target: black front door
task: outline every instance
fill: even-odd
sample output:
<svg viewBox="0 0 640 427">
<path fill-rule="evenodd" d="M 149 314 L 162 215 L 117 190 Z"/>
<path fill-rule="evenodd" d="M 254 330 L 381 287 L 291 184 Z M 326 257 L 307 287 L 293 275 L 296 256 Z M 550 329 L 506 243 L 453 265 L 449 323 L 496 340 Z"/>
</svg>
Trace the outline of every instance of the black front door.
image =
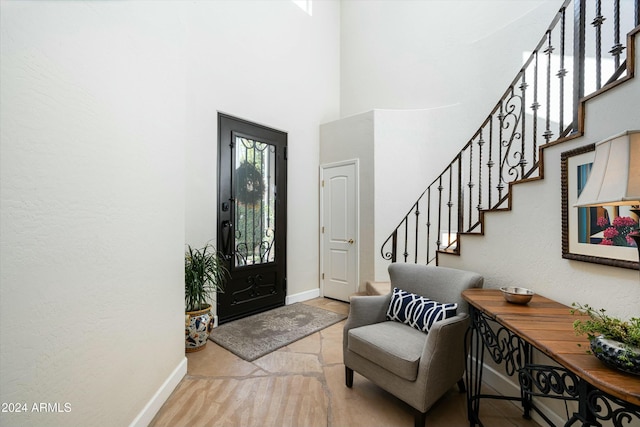
<svg viewBox="0 0 640 427">
<path fill-rule="evenodd" d="M 225 115 L 218 114 L 219 144 L 218 234 L 217 249 L 224 254 L 231 277 L 227 283 L 224 292 L 217 295 L 217 312 L 220 323 L 236 319 L 284 305 L 286 294 L 286 190 L 287 173 L 286 162 L 287 134 L 282 132 Z"/>
</svg>

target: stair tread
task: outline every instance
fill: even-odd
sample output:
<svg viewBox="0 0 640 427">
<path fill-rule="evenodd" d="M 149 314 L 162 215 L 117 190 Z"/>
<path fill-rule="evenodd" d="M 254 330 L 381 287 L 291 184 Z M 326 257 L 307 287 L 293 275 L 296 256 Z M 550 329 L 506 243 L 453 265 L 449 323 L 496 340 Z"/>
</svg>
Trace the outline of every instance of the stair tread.
<svg viewBox="0 0 640 427">
<path fill-rule="evenodd" d="M 391 286 L 390 282 L 386 281 L 366 281 L 366 295 L 385 295 L 391 292 Z"/>
</svg>

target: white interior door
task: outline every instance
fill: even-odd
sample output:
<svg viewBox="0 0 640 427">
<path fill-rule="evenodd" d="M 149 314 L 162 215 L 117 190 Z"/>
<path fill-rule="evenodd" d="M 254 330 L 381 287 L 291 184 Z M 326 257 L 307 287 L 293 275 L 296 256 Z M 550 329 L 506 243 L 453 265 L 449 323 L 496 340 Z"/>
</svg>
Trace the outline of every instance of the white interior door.
<svg viewBox="0 0 640 427">
<path fill-rule="evenodd" d="M 321 166 L 321 287 L 323 296 L 348 302 L 349 296 L 358 291 L 358 236 L 358 160 L 350 161 Z"/>
</svg>

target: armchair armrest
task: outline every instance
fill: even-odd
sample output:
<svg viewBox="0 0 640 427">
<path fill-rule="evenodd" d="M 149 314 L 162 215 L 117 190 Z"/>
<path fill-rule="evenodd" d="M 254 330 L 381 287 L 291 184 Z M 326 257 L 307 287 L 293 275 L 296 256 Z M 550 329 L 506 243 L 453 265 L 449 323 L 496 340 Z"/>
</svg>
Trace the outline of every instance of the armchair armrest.
<svg viewBox="0 0 640 427">
<path fill-rule="evenodd" d="M 423 376 L 429 380 L 429 389 L 427 393 L 437 399 L 453 384 L 462 378 L 465 369 L 466 357 L 464 346 L 465 336 L 469 323 L 469 315 L 465 313 L 460 313 L 454 317 L 434 323 L 429 332 L 421 358 L 419 370 L 428 372 Z M 441 369 L 446 365 L 447 369 Z"/>
<path fill-rule="evenodd" d="M 375 323 L 386 321 L 386 314 L 391 298 L 391 294 L 376 296 L 353 296 L 350 300 L 350 309 L 348 317 L 344 327 L 344 338 L 346 341 L 350 329 Z"/>
</svg>

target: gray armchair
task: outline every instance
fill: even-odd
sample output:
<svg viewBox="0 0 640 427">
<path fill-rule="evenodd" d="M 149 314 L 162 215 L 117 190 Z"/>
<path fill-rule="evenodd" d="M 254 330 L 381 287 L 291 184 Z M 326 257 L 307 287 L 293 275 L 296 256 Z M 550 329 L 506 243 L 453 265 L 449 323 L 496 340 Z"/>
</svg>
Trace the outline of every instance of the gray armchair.
<svg viewBox="0 0 640 427">
<path fill-rule="evenodd" d="M 457 383 L 461 392 L 465 392 L 463 378 L 465 366 L 464 338 L 469 319 L 467 305 L 461 297 L 462 290 L 483 287 L 483 277 L 472 272 L 446 268 L 413 264 L 393 263 L 388 269 L 392 286 L 443 303 L 458 303 L 457 314 L 453 317 L 435 322 L 427 334 L 407 324 L 386 319 L 386 315 L 393 293 L 381 296 L 352 296 L 349 316 L 344 327 L 343 344 L 344 359 L 347 387 L 352 388 L 354 370 L 415 409 L 415 427 L 423 427 L 426 419 L 426 413 L 441 396 Z"/>
</svg>

